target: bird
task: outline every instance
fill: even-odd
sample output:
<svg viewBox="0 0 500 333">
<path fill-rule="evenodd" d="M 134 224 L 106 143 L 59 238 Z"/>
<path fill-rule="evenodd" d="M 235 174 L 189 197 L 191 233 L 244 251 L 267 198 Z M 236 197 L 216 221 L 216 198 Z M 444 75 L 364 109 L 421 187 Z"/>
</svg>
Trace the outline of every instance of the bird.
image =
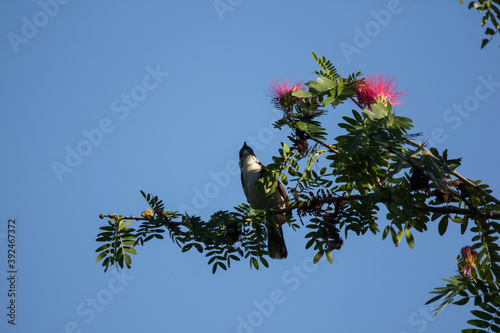
<svg viewBox="0 0 500 333">
<path fill-rule="evenodd" d="M 269 189 L 266 189 L 265 192 L 257 187 L 257 182 L 267 170 L 266 166 L 259 161 L 255 155 L 254 150 L 245 143 L 239 152 L 239 164 L 241 171 L 241 179 L 243 190 L 249 204 L 255 209 L 267 210 L 272 208 L 277 209 L 283 209 L 288 207 L 287 194 L 285 189 L 281 181 L 277 179 L 278 185 L 277 189 L 272 195 L 268 196 Z M 278 214 L 272 224 L 266 221 L 268 246 L 268 251 L 271 258 L 276 259 L 282 259 L 286 258 L 288 254 L 283 234 L 282 224 L 286 221 L 285 214 Z"/>
</svg>

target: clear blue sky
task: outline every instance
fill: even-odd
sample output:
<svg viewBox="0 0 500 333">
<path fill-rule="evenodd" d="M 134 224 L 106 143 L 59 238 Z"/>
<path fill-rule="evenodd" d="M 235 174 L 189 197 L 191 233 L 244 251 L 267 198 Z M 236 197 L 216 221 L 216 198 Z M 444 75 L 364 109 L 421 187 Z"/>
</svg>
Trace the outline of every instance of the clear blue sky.
<svg viewBox="0 0 500 333">
<path fill-rule="evenodd" d="M 397 108 L 400 114 L 413 118 L 416 128 L 440 150 L 448 147 L 451 156 L 464 158 L 460 172 L 471 179 L 482 179 L 499 192 L 498 164 L 500 78 L 498 37 L 484 51 L 479 48 L 483 34 L 479 15 L 456 1 L 248 1 L 244 0 L 196 1 L 38 1 L 2 1 L 0 5 L 0 99 L 1 103 L 0 124 L 0 250 L 0 332 L 320 332 L 457 332 L 469 317 L 468 307 L 451 306 L 429 323 L 432 307 L 424 305 L 431 290 L 456 271 L 455 257 L 471 237 L 460 235 L 459 226 L 451 224 L 445 237 L 437 237 L 437 224 L 431 223 L 427 234 L 415 234 L 415 249 L 381 240 L 381 236 L 347 237 L 341 251 L 334 253 L 334 264 L 311 265 L 313 252 L 305 250 L 304 231 L 284 230 L 290 256 L 284 261 L 272 261 L 269 269 L 251 271 L 247 262 L 235 263 L 229 271 L 212 274 L 205 257 L 197 253 L 183 253 L 167 239 L 139 248 L 131 270 L 117 273 L 113 268 L 106 273 L 94 260 L 100 213 L 139 214 L 147 205 L 139 193 L 140 189 L 160 196 L 170 210 L 184 209 L 207 218 L 213 211 L 229 209 L 245 201 L 237 170 L 232 169 L 243 141 L 254 138 L 259 146 L 254 148 L 261 161 L 268 164 L 288 133 L 270 130 L 276 117 L 265 90 L 271 79 L 311 80 L 316 67 L 311 51 L 331 59 L 344 76 L 354 72 L 391 74 L 407 92 L 407 103 Z M 16 218 L 16 326 L 8 325 L 7 219 Z M 340 133 L 332 116 L 329 129 L 332 134 Z M 349 113 L 353 105 L 347 104 L 336 112 Z M 381 216 L 381 230 L 387 221 Z"/>
</svg>

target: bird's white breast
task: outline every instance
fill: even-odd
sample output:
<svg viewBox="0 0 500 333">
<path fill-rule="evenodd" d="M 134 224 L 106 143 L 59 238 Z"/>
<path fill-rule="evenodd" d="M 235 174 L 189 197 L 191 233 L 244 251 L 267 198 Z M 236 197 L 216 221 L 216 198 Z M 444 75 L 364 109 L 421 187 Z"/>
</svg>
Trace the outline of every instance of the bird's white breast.
<svg viewBox="0 0 500 333">
<path fill-rule="evenodd" d="M 283 199 L 279 191 L 275 191 L 271 196 L 267 197 L 268 190 L 265 192 L 258 190 L 256 182 L 260 178 L 262 166 L 259 163 L 257 157 L 250 155 L 245 155 L 240 163 L 241 170 L 244 181 L 243 189 L 249 203 L 256 209 L 269 209 L 283 202 Z"/>
</svg>

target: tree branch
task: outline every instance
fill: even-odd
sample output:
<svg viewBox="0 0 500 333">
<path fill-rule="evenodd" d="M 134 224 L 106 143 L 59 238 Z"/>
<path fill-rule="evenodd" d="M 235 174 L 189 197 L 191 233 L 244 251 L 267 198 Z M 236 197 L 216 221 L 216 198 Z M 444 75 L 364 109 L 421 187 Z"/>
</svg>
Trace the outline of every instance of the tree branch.
<svg viewBox="0 0 500 333">
<path fill-rule="evenodd" d="M 273 214 L 280 214 L 287 213 L 299 208 L 302 210 L 314 210 L 316 205 L 329 204 L 339 202 L 359 200 L 366 199 L 371 196 L 378 195 L 378 194 L 373 193 L 366 195 L 358 195 L 346 196 L 330 197 L 322 199 L 318 199 L 317 201 L 312 200 L 311 204 L 307 204 L 297 202 L 283 209 L 270 210 Z M 454 214 L 474 216 L 476 215 L 491 219 L 500 220 L 500 211 L 492 211 L 476 209 L 461 208 L 453 206 L 428 206 L 423 208 L 419 207 L 413 207 L 416 209 L 433 213 Z M 381 200 L 380 203 L 384 203 Z"/>
<path fill-rule="evenodd" d="M 163 220 L 165 225 L 176 226 L 187 225 L 187 223 L 182 221 L 174 221 L 166 220 L 166 219 L 162 217 L 162 221 Z M 146 221 L 150 219 L 145 217 L 131 216 L 122 216 L 121 219 L 126 220 L 135 220 L 137 221 L 142 220 Z M 112 214 L 106 215 L 102 214 L 98 216 L 102 219 L 107 218 L 116 218 L 119 217 L 115 214 Z"/>
</svg>

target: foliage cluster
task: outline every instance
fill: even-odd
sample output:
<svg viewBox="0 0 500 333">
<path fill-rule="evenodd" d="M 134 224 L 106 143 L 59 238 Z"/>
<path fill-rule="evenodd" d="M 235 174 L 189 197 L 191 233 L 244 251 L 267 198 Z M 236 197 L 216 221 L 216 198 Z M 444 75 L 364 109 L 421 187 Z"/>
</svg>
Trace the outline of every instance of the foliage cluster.
<svg viewBox="0 0 500 333">
<path fill-rule="evenodd" d="M 493 38 L 497 33 L 500 33 L 500 0 L 477 0 L 475 1 L 471 1 L 468 6 L 468 10 L 474 8 L 480 13 L 484 12 L 484 13 L 481 19 L 481 26 L 484 27 L 490 21 L 491 27 L 486 27 L 485 32 L 486 38 L 483 39 L 481 45 L 481 49 L 485 47 Z M 463 0 L 459 0 L 460 4 L 463 4 Z"/>
<path fill-rule="evenodd" d="M 478 308 L 472 311 L 473 318 L 468 323 L 478 328 L 463 331 L 472 332 L 500 331 L 500 248 L 497 241 L 500 230 L 500 201 L 492 196 L 488 184 L 466 178 L 456 171 L 460 164 L 460 159 L 450 158 L 446 150 L 442 152 L 414 140 L 420 134 L 410 132 L 413 127 L 411 119 L 397 115 L 390 103 L 377 102 L 366 108 L 356 99 L 356 88 L 363 80 L 359 72 L 343 78 L 330 61 L 312 53 L 319 66 L 316 80 L 305 83 L 307 90 L 292 90 L 273 100 L 274 105 L 283 111 L 283 118 L 274 123 L 277 128 L 289 130 L 288 143 L 283 143 L 261 181 L 263 187 L 275 189 L 279 178 L 289 190 L 289 207 L 285 209 L 257 210 L 243 202 L 231 211 L 215 211 L 208 221 L 202 221 L 200 217 L 165 210 L 163 203 L 155 196 L 141 192 L 151 208 L 138 217 L 129 217 L 112 214 L 100 217 L 108 217 L 108 223 L 102 227 L 97 239 L 100 244 L 97 258 L 106 269 L 111 265 L 131 267 L 131 254 L 136 254 L 136 249 L 154 239 L 163 239 L 165 234 L 185 252 L 193 249 L 205 254 L 214 274 L 218 268 L 225 270 L 235 261 L 248 260 L 251 268 L 268 267 L 266 241 L 266 215 L 294 211 L 298 219 L 290 218 L 287 222 L 292 229 L 307 228 L 305 247 L 315 249 L 314 263 L 324 258 L 332 264 L 332 251 L 341 249 L 343 242 L 349 235 L 380 234 L 398 246 L 404 240 L 412 249 L 415 241 L 414 233 L 428 231 L 430 223 L 438 223 L 439 234 L 445 234 L 450 221 L 459 224 L 463 234 L 468 230 L 472 232 L 471 249 L 478 252 L 470 271 L 458 270 L 458 274 L 445 280 L 446 284 L 432 292 L 437 295 L 428 302 L 441 301 L 436 313 L 449 303 L 463 305 L 471 299 Z M 323 123 L 332 111 L 338 112 L 348 103 L 357 107 L 343 117 L 335 131 L 341 134 L 331 139 Z M 142 221 L 138 227 L 131 227 L 132 220 Z M 387 212 L 384 219 L 379 212 L 382 208 Z"/>
</svg>

